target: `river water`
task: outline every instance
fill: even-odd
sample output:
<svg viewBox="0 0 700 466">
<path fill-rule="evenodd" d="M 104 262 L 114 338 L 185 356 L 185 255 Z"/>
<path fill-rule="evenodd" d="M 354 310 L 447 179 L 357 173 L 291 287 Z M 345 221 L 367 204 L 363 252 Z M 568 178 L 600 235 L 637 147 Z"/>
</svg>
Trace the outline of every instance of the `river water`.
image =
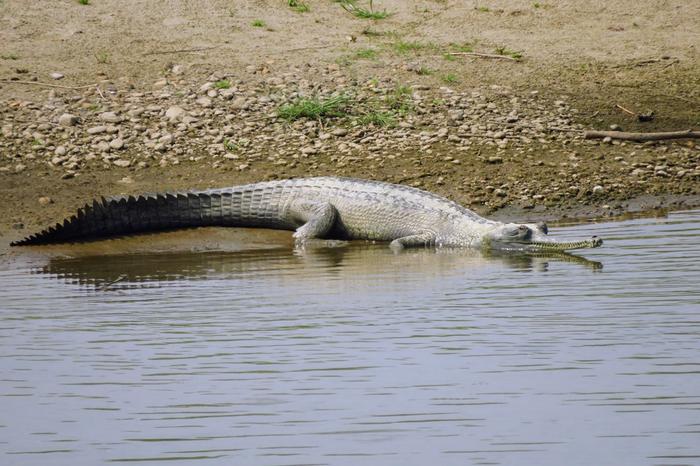
<svg viewBox="0 0 700 466">
<path fill-rule="evenodd" d="M 149 463 L 219 465 L 673 465 L 700 465 L 700 210 L 650 218 L 562 227 L 552 233 L 565 238 L 600 236 L 606 241 L 602 248 L 582 252 L 585 258 L 484 256 L 472 252 L 420 250 L 394 254 L 384 245 L 359 245 L 292 252 L 288 245 L 266 250 L 174 252 L 155 254 L 95 254 L 19 255 L 0 264 L 0 464 L 9 466 Z"/>
</svg>

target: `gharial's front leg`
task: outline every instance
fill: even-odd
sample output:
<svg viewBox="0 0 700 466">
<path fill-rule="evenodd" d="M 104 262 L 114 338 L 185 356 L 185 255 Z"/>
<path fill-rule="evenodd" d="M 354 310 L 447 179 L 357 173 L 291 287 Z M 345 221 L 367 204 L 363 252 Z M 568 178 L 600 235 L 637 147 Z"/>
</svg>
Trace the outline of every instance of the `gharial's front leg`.
<svg viewBox="0 0 700 466">
<path fill-rule="evenodd" d="M 436 235 L 432 232 L 427 231 L 421 233 L 397 238 L 390 243 L 390 248 L 395 251 L 405 248 L 420 247 L 426 247 L 434 245 L 436 241 Z"/>
<path fill-rule="evenodd" d="M 290 206 L 289 213 L 294 219 L 304 224 L 297 228 L 293 236 L 297 244 L 303 243 L 310 239 L 323 238 L 331 229 L 335 223 L 338 216 L 338 213 L 334 206 L 328 202 L 318 201 L 297 200 Z"/>
</svg>

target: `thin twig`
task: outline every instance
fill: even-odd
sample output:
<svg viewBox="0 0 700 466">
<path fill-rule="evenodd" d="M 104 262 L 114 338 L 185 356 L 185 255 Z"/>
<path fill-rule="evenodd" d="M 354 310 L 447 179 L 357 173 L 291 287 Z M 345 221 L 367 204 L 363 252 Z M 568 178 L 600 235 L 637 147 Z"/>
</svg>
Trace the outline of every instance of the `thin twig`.
<svg viewBox="0 0 700 466">
<path fill-rule="evenodd" d="M 68 86 L 46 83 L 35 81 L 12 80 L 10 79 L 0 79 L 0 82 L 21 84 L 28 85 L 33 85 L 50 87 L 74 90 L 86 89 L 92 87 L 97 85 L 93 84 L 82 86 Z"/>
<path fill-rule="evenodd" d="M 504 59 L 514 61 L 519 61 L 512 57 L 505 55 L 494 54 L 471 52 L 450 52 L 446 55 L 455 56 L 467 56 L 479 58 L 498 59 Z"/>
<path fill-rule="evenodd" d="M 631 115 L 636 117 L 637 115 L 636 113 L 618 104 L 614 105 L 621 110 Z"/>
<path fill-rule="evenodd" d="M 651 141 L 675 139 L 700 139 L 700 131 L 687 130 L 683 131 L 669 132 L 645 133 L 626 132 L 614 131 L 584 131 L 584 139 L 599 139 L 609 137 L 612 139 L 642 141 Z"/>
<path fill-rule="evenodd" d="M 95 87 L 100 96 L 103 100 L 106 100 L 99 86 L 100 85 L 96 85 Z"/>
<path fill-rule="evenodd" d="M 219 48 L 220 44 L 215 46 L 201 47 L 196 48 L 182 49 L 164 51 L 160 51 L 148 52 L 141 55 L 143 56 L 158 55 L 165 54 L 186 53 L 204 51 Z"/>
</svg>

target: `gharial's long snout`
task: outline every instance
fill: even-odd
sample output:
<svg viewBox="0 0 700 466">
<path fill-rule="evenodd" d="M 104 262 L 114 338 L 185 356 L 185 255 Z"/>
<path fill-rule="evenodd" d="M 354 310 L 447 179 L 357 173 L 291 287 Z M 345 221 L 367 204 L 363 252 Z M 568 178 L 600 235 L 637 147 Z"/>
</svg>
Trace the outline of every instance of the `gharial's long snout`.
<svg viewBox="0 0 700 466">
<path fill-rule="evenodd" d="M 548 241 L 532 241 L 528 243 L 528 249 L 538 252 L 561 252 L 578 249 L 591 248 L 595 248 L 600 246 L 603 244 L 603 240 L 597 236 L 593 236 L 592 238 L 586 240 L 570 242 Z"/>
</svg>

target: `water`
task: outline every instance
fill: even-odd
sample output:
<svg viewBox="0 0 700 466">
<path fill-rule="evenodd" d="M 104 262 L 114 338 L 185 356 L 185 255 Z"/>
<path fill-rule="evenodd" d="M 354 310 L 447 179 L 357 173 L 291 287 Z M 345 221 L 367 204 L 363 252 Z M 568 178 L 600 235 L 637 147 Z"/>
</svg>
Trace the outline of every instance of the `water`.
<svg viewBox="0 0 700 466">
<path fill-rule="evenodd" d="M 700 463 L 700 210 L 668 216 L 561 228 L 553 233 L 572 238 L 596 234 L 606 239 L 605 247 L 584 252 L 587 259 L 484 257 L 477 253 L 410 251 L 395 256 L 385 246 L 359 246 L 292 253 L 287 246 L 270 250 L 38 258 L 22 256 L 0 267 L 0 465 L 87 465 L 149 462 L 212 465 L 478 465 L 696 465 Z"/>
</svg>

